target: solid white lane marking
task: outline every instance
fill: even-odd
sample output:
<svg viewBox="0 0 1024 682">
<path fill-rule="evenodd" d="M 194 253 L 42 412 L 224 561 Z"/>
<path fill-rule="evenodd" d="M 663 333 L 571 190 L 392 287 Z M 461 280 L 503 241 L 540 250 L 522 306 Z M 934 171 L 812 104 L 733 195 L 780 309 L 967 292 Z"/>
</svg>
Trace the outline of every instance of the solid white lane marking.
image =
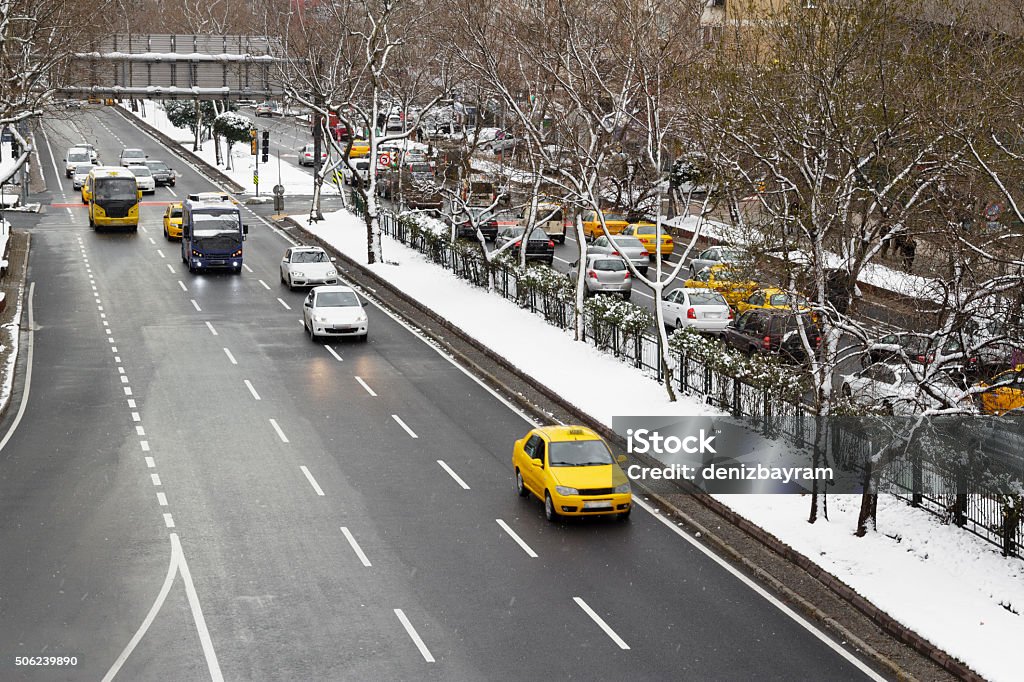
<svg viewBox="0 0 1024 682">
<path fill-rule="evenodd" d="M 161 481 L 159 475 L 159 474 L 155 473 L 151 474 L 151 481 L 154 486 L 161 486 Z"/>
<path fill-rule="evenodd" d="M 392 417 L 412 438 L 416 439 L 419 437 L 412 430 L 401 418 L 394 414 L 393 413 Z"/>
<path fill-rule="evenodd" d="M 201 608 L 198 597 L 186 559 L 176 534 L 171 534 L 172 542 L 177 548 L 179 558 L 178 570 L 183 579 L 190 607 L 200 640 L 211 678 L 211 682 L 223 682 L 223 676 Z"/>
<path fill-rule="evenodd" d="M 633 503 L 639 506 L 677 535 L 698 549 L 708 557 L 809 632 L 836 652 L 870 678 L 878 682 L 883 682 L 885 678 L 879 675 L 866 665 L 768 592 L 758 584 L 678 527 L 648 504 L 634 495 Z"/>
<path fill-rule="evenodd" d="M 205 323 L 212 335 L 217 336 L 218 334 L 211 322 L 207 321 Z"/>
<path fill-rule="evenodd" d="M 46 143 L 51 161 L 53 165 L 56 179 L 62 195 L 64 192 L 62 181 L 62 170 L 58 169 L 48 135 L 43 132 L 43 136 Z"/>
<path fill-rule="evenodd" d="M 161 258 L 165 258 L 166 257 L 163 251 L 159 249 L 157 249 L 157 253 Z"/>
<path fill-rule="evenodd" d="M 269 421 L 275 431 L 283 443 L 289 443 L 289 441 L 275 419 L 271 418 Z"/>
<path fill-rule="evenodd" d="M 253 271 L 247 264 L 243 263 L 243 267 L 247 272 L 252 273 Z"/>
<path fill-rule="evenodd" d="M 151 456 L 146 456 L 145 459 L 146 464 L 148 468 L 155 468 L 155 461 L 153 457 Z"/>
<path fill-rule="evenodd" d="M 0 452 L 5 447 L 20 423 L 26 410 L 31 385 L 34 349 L 34 281 L 29 284 L 27 299 L 28 317 L 28 341 L 26 371 L 23 394 L 18 411 L 10 427 L 0 442 Z"/>
<path fill-rule="evenodd" d="M 224 346 L 223 350 L 232 364 L 237 365 L 238 364 L 236 360 L 229 349 L 225 347 Z"/>
<path fill-rule="evenodd" d="M 186 286 L 183 281 L 179 280 L 178 279 L 178 283 L 183 292 L 187 292 L 188 290 Z"/>
<path fill-rule="evenodd" d="M 175 526 L 171 513 L 164 513 L 163 516 L 165 524 L 167 528 L 174 528 Z"/>
<path fill-rule="evenodd" d="M 176 273 L 172 264 L 168 263 L 169 264 L 166 264 L 168 268 L 171 273 Z"/>
<path fill-rule="evenodd" d="M 291 310 L 291 308 L 284 300 L 279 297 L 277 299 L 280 304 L 287 310 Z"/>
<path fill-rule="evenodd" d="M 143 440 L 141 441 L 140 442 L 140 446 L 142 451 L 146 452 L 150 451 L 150 447 L 148 441 L 144 440 Z"/>
<path fill-rule="evenodd" d="M 247 378 L 244 383 L 252 395 L 255 400 L 261 400 L 259 395 L 251 383 Z"/>
<path fill-rule="evenodd" d="M 197 312 L 201 312 L 201 309 L 198 303 L 195 299 L 190 299 L 192 304 Z"/>
<path fill-rule="evenodd" d="M 442 460 L 437 460 L 437 462 L 464 490 L 468 490 L 471 488 Z"/>
<path fill-rule="evenodd" d="M 257 280 L 266 290 L 270 290 L 271 288 L 268 284 L 261 279 Z"/>
<path fill-rule="evenodd" d="M 393 609 L 396 615 L 425 660 L 427 662 L 435 662 L 434 658 L 414 628 L 409 620 L 401 609 Z"/>
<path fill-rule="evenodd" d="M 579 597 L 573 597 L 574 600 L 587 615 L 589 615 L 610 638 L 623 650 L 629 650 L 630 648 L 614 631 L 584 600 Z"/>
<path fill-rule="evenodd" d="M 158 504 L 161 506 L 168 506 L 166 495 L 164 492 L 158 492 L 157 494 Z"/>
<path fill-rule="evenodd" d="M 324 348 L 339 362 L 343 361 L 342 357 L 330 346 L 326 344 L 323 344 Z"/>
<path fill-rule="evenodd" d="M 366 567 L 371 567 L 371 563 L 347 527 L 341 527 L 342 532 L 357 555 L 361 562 Z"/>
<path fill-rule="evenodd" d="M 361 377 L 355 376 L 356 381 L 373 397 L 377 397 L 377 394 L 373 391 Z"/>
<path fill-rule="evenodd" d="M 498 524 L 506 533 L 510 535 L 515 542 L 532 558 L 537 558 L 538 556 L 527 543 L 521 539 L 521 537 L 510 528 L 507 523 L 500 519 L 496 519 Z"/>
<path fill-rule="evenodd" d="M 318 496 L 324 496 L 325 494 L 311 473 L 305 465 L 300 465 L 300 468 L 304 474 L 308 481 L 314 489 Z"/>
</svg>

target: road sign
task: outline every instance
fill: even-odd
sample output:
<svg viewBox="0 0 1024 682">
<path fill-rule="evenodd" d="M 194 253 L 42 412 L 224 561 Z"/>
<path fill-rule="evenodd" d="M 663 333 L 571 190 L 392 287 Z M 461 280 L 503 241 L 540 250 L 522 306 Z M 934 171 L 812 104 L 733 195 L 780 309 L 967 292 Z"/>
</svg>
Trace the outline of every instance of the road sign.
<svg viewBox="0 0 1024 682">
<path fill-rule="evenodd" d="M 253 178 L 254 184 L 258 184 L 259 180 L 259 178 L 258 171 L 254 171 Z"/>
<path fill-rule="evenodd" d="M 283 185 L 278 184 L 273 187 L 273 193 L 278 196 L 283 196 L 285 192 L 285 189 Z"/>
<path fill-rule="evenodd" d="M 378 166 L 382 167 L 386 167 L 390 166 L 391 162 L 391 158 L 389 153 L 385 152 L 378 156 Z"/>
</svg>

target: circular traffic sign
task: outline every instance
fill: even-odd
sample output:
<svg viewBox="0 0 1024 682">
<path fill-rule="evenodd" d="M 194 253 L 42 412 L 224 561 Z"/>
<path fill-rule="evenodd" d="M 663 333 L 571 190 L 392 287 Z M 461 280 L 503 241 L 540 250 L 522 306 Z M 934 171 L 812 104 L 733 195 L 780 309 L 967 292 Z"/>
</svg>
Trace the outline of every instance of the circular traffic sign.
<svg viewBox="0 0 1024 682">
<path fill-rule="evenodd" d="M 283 185 L 278 184 L 273 187 L 273 193 L 278 196 L 283 196 L 285 192 L 285 189 Z"/>
<path fill-rule="evenodd" d="M 390 166 L 391 160 L 390 154 L 385 152 L 379 155 L 378 160 L 378 166 Z"/>
</svg>

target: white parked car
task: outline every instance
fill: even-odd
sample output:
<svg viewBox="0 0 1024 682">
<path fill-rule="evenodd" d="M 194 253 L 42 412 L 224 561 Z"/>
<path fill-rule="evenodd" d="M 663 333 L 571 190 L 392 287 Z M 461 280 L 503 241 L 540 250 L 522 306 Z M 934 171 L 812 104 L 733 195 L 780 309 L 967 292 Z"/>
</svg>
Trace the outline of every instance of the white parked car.
<svg viewBox="0 0 1024 682">
<path fill-rule="evenodd" d="M 306 144 L 298 153 L 298 164 L 313 167 L 315 157 L 313 144 Z M 327 148 L 328 144 L 323 144 L 321 147 L 321 164 L 325 163 L 328 157 Z"/>
<path fill-rule="evenodd" d="M 90 163 L 79 163 L 74 166 L 72 177 L 74 189 L 80 189 L 91 171 L 95 166 Z"/>
<path fill-rule="evenodd" d="M 368 318 L 357 295 L 350 287 L 337 285 L 315 287 L 309 293 L 303 304 L 303 317 L 305 328 L 314 342 L 319 336 L 344 337 L 358 337 L 360 341 L 366 341 L 368 337 Z"/>
<path fill-rule="evenodd" d="M 136 178 L 138 189 L 145 193 L 155 193 L 156 185 L 152 172 L 147 166 L 141 165 L 129 165 L 127 168 Z"/>
<path fill-rule="evenodd" d="M 909 368 L 902 364 L 875 363 L 855 373 L 842 376 L 842 393 L 851 403 L 887 414 L 906 416 L 916 414 L 928 409 L 942 408 L 942 403 L 924 390 Z M 970 401 L 962 399 L 966 389 L 959 386 L 945 372 L 935 372 L 928 379 L 929 385 L 951 404 L 957 405 L 969 411 L 974 411 Z M 923 367 L 917 371 L 924 371 Z"/>
<path fill-rule="evenodd" d="M 301 286 L 332 285 L 339 283 L 337 270 L 332 258 L 320 247 L 313 246 L 291 247 L 286 250 L 280 266 L 280 280 L 291 289 Z"/>
<path fill-rule="evenodd" d="M 732 310 L 720 292 L 702 288 L 679 288 L 668 293 L 662 298 L 661 307 L 666 324 L 675 329 L 689 327 L 698 331 L 715 334 L 722 334 L 733 318 Z"/>
</svg>

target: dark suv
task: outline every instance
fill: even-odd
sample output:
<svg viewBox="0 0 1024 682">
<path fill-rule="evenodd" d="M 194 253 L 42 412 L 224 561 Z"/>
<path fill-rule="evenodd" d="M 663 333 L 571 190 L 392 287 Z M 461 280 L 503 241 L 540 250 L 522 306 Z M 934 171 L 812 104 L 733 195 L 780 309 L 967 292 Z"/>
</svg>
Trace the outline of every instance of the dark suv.
<svg viewBox="0 0 1024 682">
<path fill-rule="evenodd" d="M 797 325 L 801 323 L 813 348 L 817 349 L 820 344 L 820 331 L 807 313 L 798 314 L 790 311 L 754 309 L 746 311 L 724 330 L 723 338 L 727 344 L 747 354 L 772 352 L 796 361 L 803 361 L 807 357 Z"/>
</svg>

